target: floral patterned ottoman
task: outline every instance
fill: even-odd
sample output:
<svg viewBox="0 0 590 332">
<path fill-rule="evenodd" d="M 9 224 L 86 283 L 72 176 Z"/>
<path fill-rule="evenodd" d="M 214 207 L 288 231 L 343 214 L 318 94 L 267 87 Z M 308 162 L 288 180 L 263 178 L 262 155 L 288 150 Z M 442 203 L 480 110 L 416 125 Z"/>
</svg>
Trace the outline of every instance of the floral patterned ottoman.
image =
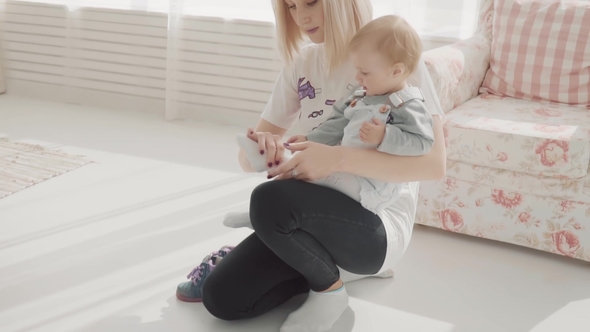
<svg viewBox="0 0 590 332">
<path fill-rule="evenodd" d="M 447 152 L 447 177 L 442 181 L 421 183 L 419 203 L 416 223 L 456 232 L 525 246 L 580 259 L 590 261 L 590 178 L 588 172 L 590 153 L 590 112 L 583 109 L 554 104 L 535 102 L 491 95 L 479 95 L 447 113 L 444 133 Z"/>
</svg>

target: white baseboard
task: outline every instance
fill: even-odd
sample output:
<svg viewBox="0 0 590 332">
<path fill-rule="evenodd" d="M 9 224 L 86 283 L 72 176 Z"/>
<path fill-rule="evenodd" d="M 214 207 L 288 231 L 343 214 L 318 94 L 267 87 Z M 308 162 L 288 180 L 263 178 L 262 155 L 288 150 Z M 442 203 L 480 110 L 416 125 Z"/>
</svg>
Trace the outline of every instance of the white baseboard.
<svg viewBox="0 0 590 332">
<path fill-rule="evenodd" d="M 153 113 L 160 113 L 164 108 L 164 100 L 159 100 L 136 96 L 124 95 L 114 93 L 84 89 L 73 87 L 68 87 L 37 82 L 26 81 L 14 79 L 8 79 L 7 84 L 7 93 L 11 95 L 20 96 L 30 98 L 39 99 L 78 105 L 94 106 L 108 109 L 138 111 Z"/>
<path fill-rule="evenodd" d="M 122 95 L 114 93 L 67 87 L 43 83 L 9 79 L 7 83 L 8 94 L 23 97 L 71 104 L 100 107 L 106 109 L 144 112 L 158 115 L 165 119 L 165 101 L 163 100 L 136 96 Z M 212 106 L 189 104 L 179 104 L 180 118 L 202 122 L 206 122 L 224 125 L 242 127 L 254 126 L 260 117 L 260 113 L 221 108 Z"/>
<path fill-rule="evenodd" d="M 222 125 L 242 127 L 254 127 L 260 118 L 261 113 L 231 109 L 223 109 L 219 107 L 209 106 L 203 105 L 185 104 L 180 106 L 180 118 L 193 120 L 201 122 L 207 122 Z"/>
</svg>

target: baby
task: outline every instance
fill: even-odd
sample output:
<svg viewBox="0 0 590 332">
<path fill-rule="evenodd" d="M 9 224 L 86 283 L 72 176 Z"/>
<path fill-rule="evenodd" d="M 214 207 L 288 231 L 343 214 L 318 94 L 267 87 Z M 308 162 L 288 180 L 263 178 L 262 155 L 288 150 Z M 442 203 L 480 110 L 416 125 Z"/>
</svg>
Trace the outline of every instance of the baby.
<svg viewBox="0 0 590 332">
<path fill-rule="evenodd" d="M 313 141 L 318 143 L 372 149 L 391 154 L 407 156 L 417 156 L 427 154 L 434 144 L 433 120 L 424 103 L 424 99 L 420 89 L 407 85 L 406 80 L 415 70 L 421 60 L 422 44 L 416 31 L 401 17 L 391 15 L 378 18 L 363 27 L 353 38 L 349 46 L 352 61 L 357 70 L 356 79 L 360 85 L 351 94 L 333 105 L 333 112 L 329 119 L 305 136 L 301 135 L 290 138 L 289 142 Z M 326 186 L 342 192 L 359 202 L 362 206 L 376 214 L 390 205 L 400 194 L 400 185 L 343 173 L 336 173 L 313 183 Z M 258 144 L 243 135 L 238 135 L 238 143 L 244 150 L 251 165 L 259 172 L 268 170 L 265 157 L 260 155 Z M 224 222 L 229 227 L 249 226 L 248 215 L 230 214 Z M 290 159 L 286 154 L 284 160 Z"/>
</svg>

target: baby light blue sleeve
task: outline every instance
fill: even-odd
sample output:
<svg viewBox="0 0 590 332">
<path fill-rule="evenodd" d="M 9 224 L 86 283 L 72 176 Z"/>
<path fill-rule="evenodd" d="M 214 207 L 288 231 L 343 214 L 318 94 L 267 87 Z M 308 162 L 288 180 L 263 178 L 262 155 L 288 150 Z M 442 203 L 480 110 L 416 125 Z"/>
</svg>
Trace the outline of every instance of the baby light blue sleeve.
<svg viewBox="0 0 590 332">
<path fill-rule="evenodd" d="M 386 124 L 386 132 L 382 142 L 376 150 L 386 153 L 405 156 L 420 156 L 428 153 L 432 147 L 434 143 L 433 120 L 424 103 L 418 99 L 414 99 L 407 102 L 399 108 L 392 110 L 393 124 Z"/>
<path fill-rule="evenodd" d="M 344 111 L 347 107 L 349 98 L 345 97 L 340 100 L 333 105 L 333 111 L 330 117 L 323 123 L 307 135 L 307 140 L 333 146 L 337 144 L 341 141 L 344 134 L 344 129 L 350 121 L 344 115 Z"/>
</svg>

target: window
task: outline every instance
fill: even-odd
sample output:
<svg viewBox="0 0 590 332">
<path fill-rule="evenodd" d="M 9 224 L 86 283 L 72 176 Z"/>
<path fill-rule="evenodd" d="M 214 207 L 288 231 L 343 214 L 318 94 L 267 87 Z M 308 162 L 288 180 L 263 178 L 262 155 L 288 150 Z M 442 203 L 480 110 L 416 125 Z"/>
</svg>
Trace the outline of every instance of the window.
<svg viewBox="0 0 590 332">
<path fill-rule="evenodd" d="M 270 0 L 177 0 L 14 0 L 12 1 L 46 4 L 63 5 L 68 7 L 72 10 L 82 7 L 103 8 L 121 10 L 131 10 L 168 13 L 172 6 L 175 10 L 190 15 L 222 17 L 230 19 L 243 19 L 267 21 L 273 21 L 274 19 Z"/>
<path fill-rule="evenodd" d="M 375 17 L 391 14 L 397 14 L 406 18 L 419 32 L 422 36 L 443 37 L 465 39 L 472 35 L 475 30 L 479 4 L 480 0 L 448 0 L 444 1 L 436 0 L 372 0 L 374 8 Z"/>
<path fill-rule="evenodd" d="M 173 12 L 187 15 L 221 17 L 229 19 L 239 19 L 272 22 L 274 18 L 270 0 L 13 0 L 15 1 L 65 5 L 73 10 L 80 7 L 89 7 L 125 10 L 132 10 L 168 13 L 173 6 Z M 473 33 L 476 23 L 479 0 L 372 0 L 374 8 L 375 17 L 396 13 L 405 17 L 424 36 L 456 38 L 467 38 Z"/>
</svg>

